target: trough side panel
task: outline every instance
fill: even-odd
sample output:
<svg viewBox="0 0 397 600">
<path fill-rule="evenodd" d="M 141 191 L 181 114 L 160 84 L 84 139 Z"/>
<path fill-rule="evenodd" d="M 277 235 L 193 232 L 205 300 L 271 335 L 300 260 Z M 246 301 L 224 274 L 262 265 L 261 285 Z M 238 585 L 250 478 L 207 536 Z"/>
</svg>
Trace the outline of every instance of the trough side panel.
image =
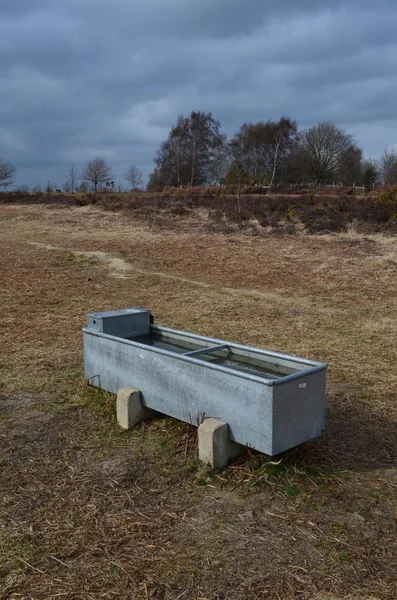
<svg viewBox="0 0 397 600">
<path fill-rule="evenodd" d="M 249 446 L 267 454 L 271 454 L 272 444 L 272 387 L 233 375 L 229 375 L 210 368 L 134 346 L 84 333 L 85 376 L 91 384 L 116 394 L 120 388 L 130 386 L 141 391 L 143 405 L 196 426 L 205 418 L 216 417 L 229 424 L 229 438 L 238 443 Z"/>
<path fill-rule="evenodd" d="M 311 440 L 318 437 L 324 432 L 325 416 L 326 384 L 326 371 L 325 369 L 309 375 L 302 374 L 301 378 L 274 387 L 273 416 L 273 456 Z"/>
</svg>

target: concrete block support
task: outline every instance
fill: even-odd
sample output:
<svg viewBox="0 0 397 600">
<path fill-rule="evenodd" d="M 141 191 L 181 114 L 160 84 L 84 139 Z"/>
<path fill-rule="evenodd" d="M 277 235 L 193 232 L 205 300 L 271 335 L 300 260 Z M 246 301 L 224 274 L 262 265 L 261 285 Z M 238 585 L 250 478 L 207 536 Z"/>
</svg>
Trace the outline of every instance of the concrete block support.
<svg viewBox="0 0 397 600">
<path fill-rule="evenodd" d="M 199 458 L 201 461 L 215 469 L 223 468 L 228 465 L 229 460 L 238 455 L 244 452 L 245 447 L 229 439 L 228 430 L 228 424 L 215 418 L 207 418 L 198 426 L 198 444 Z"/>
<path fill-rule="evenodd" d="M 120 389 L 117 395 L 116 405 L 117 407 L 117 419 L 119 426 L 126 430 L 131 428 L 143 420 L 146 420 L 155 417 L 158 413 L 142 405 L 141 400 L 141 395 L 140 391 L 129 387 L 125 387 Z"/>
</svg>

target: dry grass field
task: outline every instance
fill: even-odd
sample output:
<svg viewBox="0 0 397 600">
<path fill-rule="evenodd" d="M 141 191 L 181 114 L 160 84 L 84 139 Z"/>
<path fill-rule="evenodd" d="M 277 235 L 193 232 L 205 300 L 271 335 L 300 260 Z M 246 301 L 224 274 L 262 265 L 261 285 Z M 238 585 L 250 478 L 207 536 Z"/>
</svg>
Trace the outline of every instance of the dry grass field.
<svg viewBox="0 0 397 600">
<path fill-rule="evenodd" d="M 397 591 L 397 241 L 394 236 L 345 234 L 248 237 L 235 234 L 205 233 L 199 225 L 156 229 L 125 215 L 95 207 L 0 206 L 0 299 L 1 303 L 0 404 L 0 599 L 135 600 L 333 600 L 396 599 Z M 87 312 L 141 305 L 150 309 L 159 324 L 329 362 L 326 435 L 316 443 L 285 454 L 278 462 L 250 452 L 221 472 L 214 473 L 197 463 L 195 429 L 167 418 L 146 423 L 127 433 L 116 428 L 113 396 L 86 387 L 83 377 L 81 329 Z"/>
</svg>

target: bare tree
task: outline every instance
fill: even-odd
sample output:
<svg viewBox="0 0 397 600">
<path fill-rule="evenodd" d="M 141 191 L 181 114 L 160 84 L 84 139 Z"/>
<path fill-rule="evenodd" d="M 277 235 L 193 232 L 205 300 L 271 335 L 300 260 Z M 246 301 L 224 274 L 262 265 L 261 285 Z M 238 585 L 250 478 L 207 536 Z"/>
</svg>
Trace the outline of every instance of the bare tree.
<svg viewBox="0 0 397 600">
<path fill-rule="evenodd" d="M 243 184 L 247 184 L 249 181 L 247 171 L 246 150 L 245 141 L 242 136 L 236 134 L 229 144 L 230 152 L 232 159 L 232 163 L 226 177 L 226 185 L 232 184 L 232 191 L 233 195 L 236 195 L 239 215 L 241 214 L 241 205 L 240 201 L 241 195 L 241 188 Z"/>
<path fill-rule="evenodd" d="M 380 177 L 379 166 L 378 161 L 371 159 L 365 159 L 362 164 L 362 175 L 363 185 L 366 187 L 378 185 L 380 183 L 381 175 Z"/>
<path fill-rule="evenodd" d="M 79 173 L 77 169 L 75 168 L 73 164 L 69 167 L 67 174 L 67 177 L 65 182 L 62 186 L 65 192 L 74 193 L 74 192 L 77 188 L 77 183 L 79 179 Z"/>
<path fill-rule="evenodd" d="M 227 174 L 226 179 L 226 184 L 231 186 L 229 191 L 237 198 L 238 204 L 238 208 L 239 216 L 241 213 L 241 206 L 240 202 L 241 194 L 241 190 L 242 186 L 249 183 L 249 180 L 242 164 L 235 161 L 231 166 Z"/>
<path fill-rule="evenodd" d="M 323 183 L 330 183 L 340 176 L 343 164 L 343 160 L 348 152 L 352 154 L 354 148 L 357 148 L 351 135 L 348 134 L 330 122 L 324 122 L 316 125 L 309 129 L 304 131 L 299 135 L 293 156 L 293 168 L 300 177 L 309 181 L 315 181 Z"/>
<path fill-rule="evenodd" d="M 82 175 L 82 179 L 86 180 L 92 183 L 96 193 L 99 184 L 108 181 L 112 176 L 112 168 L 106 161 L 105 157 L 101 156 L 97 156 L 87 161 L 84 169 Z"/>
<path fill-rule="evenodd" d="M 83 193 L 87 193 L 89 190 L 89 185 L 87 181 L 82 181 L 80 185 L 77 189 L 78 189 L 79 192 Z"/>
<path fill-rule="evenodd" d="M 386 184 L 393 184 L 397 183 L 397 152 L 395 148 L 385 148 L 378 162 L 378 168 L 383 181 Z"/>
<path fill-rule="evenodd" d="M 268 136 L 268 142 L 270 146 L 270 153 L 272 164 L 271 176 L 270 181 L 270 186 L 274 184 L 276 173 L 280 166 L 280 165 L 290 152 L 297 134 L 297 123 L 290 118 L 282 117 L 278 123 L 267 122 Z"/>
<path fill-rule="evenodd" d="M 0 159 L 0 187 L 6 188 L 14 183 L 16 176 L 17 169 L 16 166 L 9 162 L 4 161 Z"/>
<path fill-rule="evenodd" d="M 271 121 L 252 123 L 244 123 L 231 140 L 231 146 L 233 154 L 237 153 L 241 156 L 239 161 L 242 165 L 251 183 L 274 183 L 276 174 L 280 174 L 283 165 L 293 146 L 297 131 L 297 123 L 290 118 L 283 117 L 277 122 Z"/>
<path fill-rule="evenodd" d="M 179 116 L 176 125 L 172 127 L 167 139 L 161 143 L 155 159 L 156 171 L 150 176 L 148 187 L 161 189 L 167 186 L 198 186 L 207 183 L 210 176 L 211 165 L 216 151 L 224 142 L 224 137 L 220 132 L 220 122 L 213 119 L 212 114 L 194 110 L 188 117 Z"/>
<path fill-rule="evenodd" d="M 148 182 L 146 187 L 146 191 L 159 191 L 163 190 L 165 183 L 164 172 L 158 168 L 155 168 L 153 172 L 149 174 Z"/>
<path fill-rule="evenodd" d="M 221 184 L 226 182 L 226 179 L 233 162 L 233 157 L 229 145 L 225 139 L 224 143 L 222 145 L 215 149 L 213 159 L 210 166 L 208 175 L 208 179 L 207 183 L 211 185 L 216 185 Z"/>
<path fill-rule="evenodd" d="M 143 184 L 143 177 L 141 171 L 137 168 L 135 164 L 132 164 L 128 169 L 124 175 L 124 179 L 130 184 L 132 191 L 141 188 Z"/>
<path fill-rule="evenodd" d="M 363 164 L 363 153 L 361 148 L 359 148 L 353 144 L 345 151 L 341 155 L 341 163 L 339 169 L 338 178 L 340 183 L 344 183 L 350 185 L 354 183 L 360 186 L 363 182 L 363 173 L 364 169 Z"/>
</svg>

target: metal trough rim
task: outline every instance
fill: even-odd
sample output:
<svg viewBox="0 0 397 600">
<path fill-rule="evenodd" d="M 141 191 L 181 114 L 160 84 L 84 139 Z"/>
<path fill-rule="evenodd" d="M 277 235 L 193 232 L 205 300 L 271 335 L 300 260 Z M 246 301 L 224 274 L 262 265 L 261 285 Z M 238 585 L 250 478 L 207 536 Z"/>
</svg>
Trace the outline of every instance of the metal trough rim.
<svg viewBox="0 0 397 600">
<path fill-rule="evenodd" d="M 191 339 L 208 342 L 214 345 L 226 345 L 233 349 L 254 352 L 263 356 L 278 358 L 306 365 L 311 368 L 273 380 L 263 377 L 251 375 L 247 373 L 201 360 L 184 354 L 179 354 L 163 349 L 158 348 L 132 340 L 112 335 L 107 334 L 83 327 L 83 333 L 111 340 L 127 345 L 132 346 L 198 365 L 205 368 L 214 370 L 255 382 L 271 387 L 280 385 L 284 383 L 306 377 L 314 373 L 327 369 L 327 364 L 289 355 L 263 350 L 248 346 L 227 342 L 214 338 L 210 338 L 192 333 L 160 326 L 151 325 L 151 329 L 155 331 L 181 335 Z"/>
</svg>

